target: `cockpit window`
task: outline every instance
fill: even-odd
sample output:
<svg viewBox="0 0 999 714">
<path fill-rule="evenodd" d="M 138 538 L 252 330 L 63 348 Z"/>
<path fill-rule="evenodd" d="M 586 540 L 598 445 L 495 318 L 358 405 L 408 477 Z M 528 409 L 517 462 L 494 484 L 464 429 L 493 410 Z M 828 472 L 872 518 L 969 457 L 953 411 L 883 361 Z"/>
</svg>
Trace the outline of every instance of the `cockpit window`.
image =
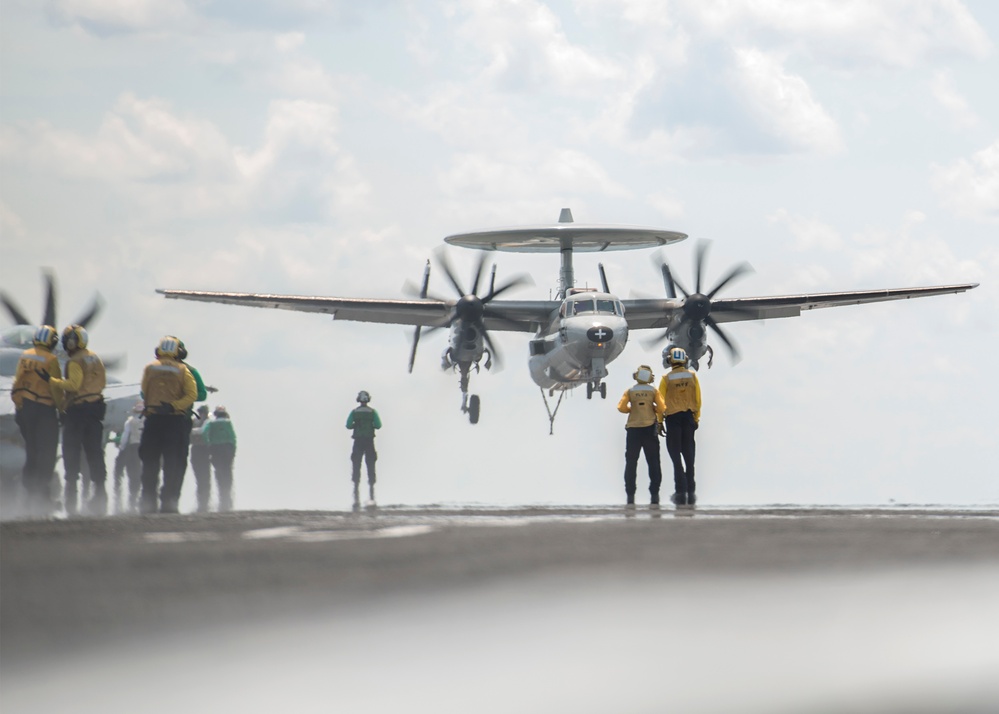
<svg viewBox="0 0 999 714">
<path fill-rule="evenodd" d="M 597 299 L 597 313 L 615 314 L 616 310 L 616 306 L 615 301 L 607 299 Z"/>
<path fill-rule="evenodd" d="M 573 314 L 576 315 L 587 313 L 594 312 L 594 304 L 592 299 L 581 299 L 573 302 Z"/>
</svg>

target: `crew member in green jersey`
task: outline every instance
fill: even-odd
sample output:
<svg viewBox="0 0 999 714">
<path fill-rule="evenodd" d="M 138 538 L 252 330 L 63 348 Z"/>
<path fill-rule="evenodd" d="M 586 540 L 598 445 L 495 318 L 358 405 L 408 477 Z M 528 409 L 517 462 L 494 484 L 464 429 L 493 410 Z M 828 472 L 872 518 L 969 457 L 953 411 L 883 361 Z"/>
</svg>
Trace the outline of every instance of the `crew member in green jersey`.
<svg viewBox="0 0 999 714">
<path fill-rule="evenodd" d="M 375 430 L 380 429 L 382 425 L 378 412 L 369 406 L 370 394 L 363 390 L 358 393 L 356 400 L 360 405 L 350 412 L 345 427 L 353 430 L 353 438 L 354 442 L 351 455 L 354 504 L 355 508 L 359 506 L 359 497 L 360 471 L 362 458 L 366 463 L 370 499 L 373 503 L 375 499 L 374 489 L 376 481 L 375 463 L 377 456 L 374 444 Z"/>
</svg>

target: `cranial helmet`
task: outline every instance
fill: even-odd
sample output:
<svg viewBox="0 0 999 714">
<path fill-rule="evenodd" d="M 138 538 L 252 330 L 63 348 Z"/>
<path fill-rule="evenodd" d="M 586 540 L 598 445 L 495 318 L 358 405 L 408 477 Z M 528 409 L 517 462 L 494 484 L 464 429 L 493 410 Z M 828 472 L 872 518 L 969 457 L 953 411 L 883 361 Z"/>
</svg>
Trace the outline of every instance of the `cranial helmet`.
<svg viewBox="0 0 999 714">
<path fill-rule="evenodd" d="M 188 354 L 185 344 L 184 344 L 183 340 L 178 339 L 178 348 L 177 359 L 182 361 L 187 359 Z"/>
<path fill-rule="evenodd" d="M 642 365 L 633 373 L 633 377 L 638 383 L 648 384 L 652 382 L 654 377 L 651 367 L 647 365 Z"/>
<path fill-rule="evenodd" d="M 52 326 L 46 325 L 42 325 L 35 333 L 33 337 L 33 342 L 36 346 L 40 346 L 52 350 L 56 345 L 59 339 L 56 331 Z"/>
<path fill-rule="evenodd" d="M 156 357 L 166 357 L 174 359 L 178 358 L 180 347 L 180 342 L 178 338 L 171 336 L 165 336 L 160 341 L 155 351 Z"/>
<path fill-rule="evenodd" d="M 84 327 L 77 324 L 73 324 L 64 329 L 61 340 L 63 348 L 69 352 L 86 349 L 89 339 L 88 334 Z"/>
<path fill-rule="evenodd" d="M 668 347 L 663 352 L 663 366 L 685 365 L 688 360 L 687 353 L 681 347 Z"/>
<path fill-rule="evenodd" d="M 362 389 L 357 395 L 356 400 L 363 405 L 368 403 L 371 398 L 368 392 Z"/>
<path fill-rule="evenodd" d="M 217 417 L 229 417 L 226 407 L 220 405 L 215 408 L 213 413 Z"/>
</svg>

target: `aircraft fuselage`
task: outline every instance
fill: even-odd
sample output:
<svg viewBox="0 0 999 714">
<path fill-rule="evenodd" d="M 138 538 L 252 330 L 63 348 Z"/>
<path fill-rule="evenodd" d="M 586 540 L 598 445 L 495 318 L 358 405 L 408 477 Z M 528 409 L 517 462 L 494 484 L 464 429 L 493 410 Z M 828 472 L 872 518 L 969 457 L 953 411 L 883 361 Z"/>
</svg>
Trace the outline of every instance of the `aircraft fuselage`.
<svg viewBox="0 0 999 714">
<path fill-rule="evenodd" d="M 609 293 L 578 289 L 571 290 L 547 329 L 531 341 L 529 367 L 532 380 L 545 390 L 556 391 L 568 390 L 583 384 L 598 385 L 608 374 L 607 365 L 620 355 L 627 343 L 628 331 L 623 305 L 617 297 Z"/>
</svg>

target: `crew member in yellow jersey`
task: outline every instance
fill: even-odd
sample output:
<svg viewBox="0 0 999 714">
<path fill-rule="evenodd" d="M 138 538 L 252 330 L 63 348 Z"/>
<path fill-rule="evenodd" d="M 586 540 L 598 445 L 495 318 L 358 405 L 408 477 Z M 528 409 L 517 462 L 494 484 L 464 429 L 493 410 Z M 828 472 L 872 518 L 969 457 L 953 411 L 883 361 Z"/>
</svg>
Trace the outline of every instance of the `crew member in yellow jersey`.
<svg viewBox="0 0 999 714">
<path fill-rule="evenodd" d="M 105 367 L 100 357 L 88 349 L 88 333 L 81 325 L 70 325 L 64 329 L 61 340 L 68 357 L 65 367 L 65 379 L 53 380 L 64 391 L 63 410 L 62 450 L 65 475 L 64 501 L 67 515 L 76 515 L 78 507 L 78 485 L 81 463 L 81 453 L 86 455 L 91 481 L 95 487 L 87 508 L 91 515 L 104 516 L 107 510 L 106 471 L 103 437 L 103 421 L 106 409 L 103 393 L 106 382 Z"/>
<path fill-rule="evenodd" d="M 659 505 L 659 493 L 662 479 L 658 433 L 665 409 L 661 394 L 652 385 L 654 376 L 650 367 L 642 364 L 633 375 L 637 383 L 624 393 L 618 405 L 618 410 L 629 415 L 626 425 L 626 462 L 624 475 L 627 505 L 634 505 L 637 486 L 637 464 L 640 452 L 644 450 L 649 473 L 650 504 L 654 506 Z"/>
<path fill-rule="evenodd" d="M 181 343 L 175 336 L 163 337 L 155 350 L 156 359 L 145 367 L 142 380 L 142 391 L 145 407 L 145 423 L 139 447 L 139 455 L 142 462 L 140 513 L 177 513 L 187 458 L 188 419 L 187 413 L 197 397 L 196 383 L 190 371 L 178 358 Z M 163 486 L 159 490 L 161 460 L 163 473 Z"/>
<path fill-rule="evenodd" d="M 32 347 L 23 352 L 18 362 L 10 396 L 15 406 L 15 419 L 25 443 L 25 463 L 22 473 L 22 482 L 28 499 L 27 507 L 30 515 L 47 516 L 52 514 L 51 482 L 55 466 L 59 435 L 57 407 L 62 397 L 58 384 L 61 372 L 58 360 L 53 351 L 58 341 L 58 334 L 52 326 L 43 325 L 34 334 Z"/>
<path fill-rule="evenodd" d="M 696 501 L 695 488 L 695 442 L 694 433 L 698 426 L 701 408 L 701 396 L 699 382 L 695 372 L 687 368 L 688 358 L 684 349 L 677 347 L 668 347 L 663 352 L 663 365 L 671 370 L 661 378 L 659 390 L 665 403 L 665 419 L 666 445 L 673 464 L 675 490 L 670 500 L 678 506 L 694 505 Z"/>
</svg>

